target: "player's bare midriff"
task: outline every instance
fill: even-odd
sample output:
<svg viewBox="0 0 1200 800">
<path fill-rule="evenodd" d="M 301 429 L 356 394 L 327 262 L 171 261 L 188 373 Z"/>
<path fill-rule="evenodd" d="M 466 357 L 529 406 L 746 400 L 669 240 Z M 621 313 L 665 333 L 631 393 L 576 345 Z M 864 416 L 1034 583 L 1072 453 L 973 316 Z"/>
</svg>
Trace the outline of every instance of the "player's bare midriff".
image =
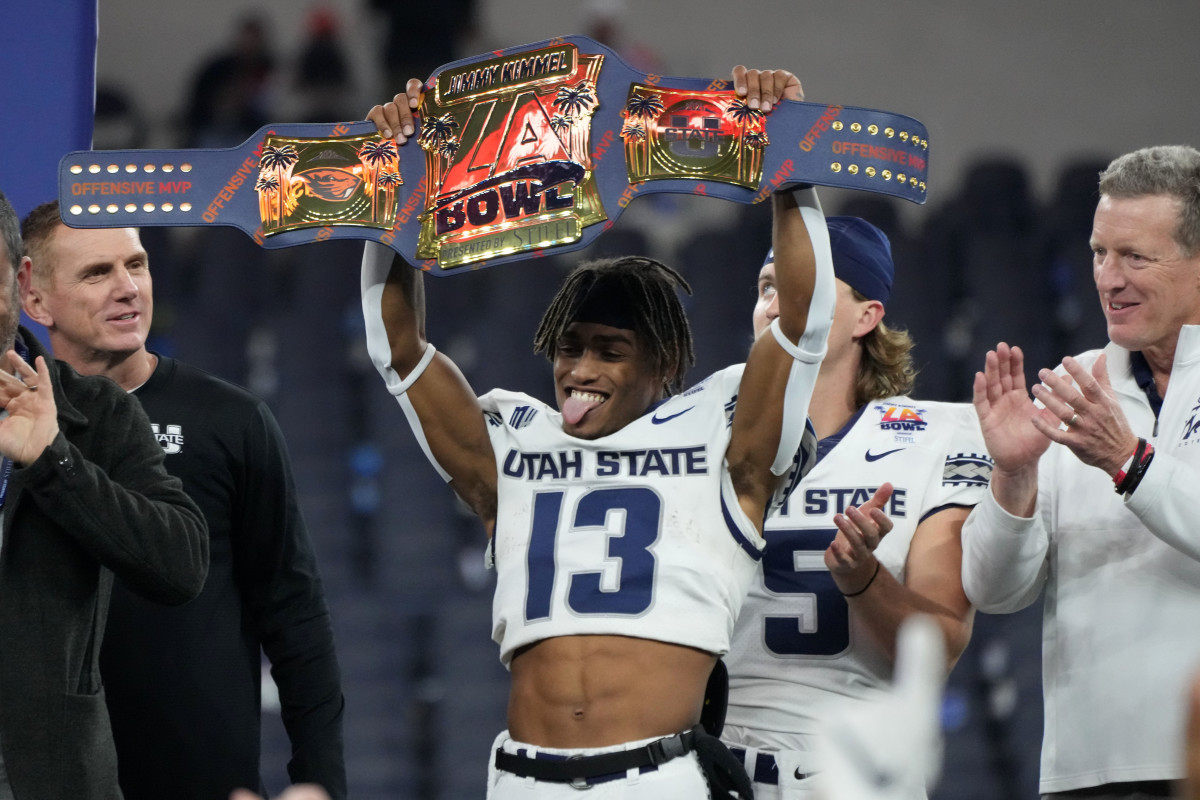
<svg viewBox="0 0 1200 800">
<path fill-rule="evenodd" d="M 511 663 L 512 683 L 508 712 L 509 734 L 516 740 L 546 747 L 567 748 L 601 747 L 642 739 L 670 735 L 691 728 L 699 721 L 706 683 L 717 658 L 713 654 L 688 647 L 651 640 L 617 636 L 592 635 L 559 637 L 544 640 L 519 651 Z"/>
</svg>

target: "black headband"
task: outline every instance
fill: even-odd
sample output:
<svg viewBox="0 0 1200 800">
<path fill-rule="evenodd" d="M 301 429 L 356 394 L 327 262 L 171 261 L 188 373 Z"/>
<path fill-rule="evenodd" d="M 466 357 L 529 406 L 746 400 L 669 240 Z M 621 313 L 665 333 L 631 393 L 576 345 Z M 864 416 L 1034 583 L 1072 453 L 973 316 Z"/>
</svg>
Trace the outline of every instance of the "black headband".
<svg viewBox="0 0 1200 800">
<path fill-rule="evenodd" d="M 584 290 L 572 316 L 571 322 L 595 323 L 628 330 L 637 330 L 633 306 L 624 282 L 619 276 L 609 275 L 599 275 L 594 277 L 590 285 Z"/>
</svg>

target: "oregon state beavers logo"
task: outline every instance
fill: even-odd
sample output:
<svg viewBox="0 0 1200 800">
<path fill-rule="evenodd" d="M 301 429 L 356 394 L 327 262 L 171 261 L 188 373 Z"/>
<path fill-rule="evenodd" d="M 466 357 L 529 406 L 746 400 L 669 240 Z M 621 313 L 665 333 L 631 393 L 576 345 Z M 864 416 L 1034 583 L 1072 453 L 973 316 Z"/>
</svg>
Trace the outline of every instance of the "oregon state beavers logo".
<svg viewBox="0 0 1200 800">
<path fill-rule="evenodd" d="M 341 202 L 350 198 L 363 184 L 362 178 L 350 170 L 325 167 L 318 167 L 292 176 L 294 181 L 303 185 L 298 189 L 310 195 L 329 202 Z"/>
</svg>

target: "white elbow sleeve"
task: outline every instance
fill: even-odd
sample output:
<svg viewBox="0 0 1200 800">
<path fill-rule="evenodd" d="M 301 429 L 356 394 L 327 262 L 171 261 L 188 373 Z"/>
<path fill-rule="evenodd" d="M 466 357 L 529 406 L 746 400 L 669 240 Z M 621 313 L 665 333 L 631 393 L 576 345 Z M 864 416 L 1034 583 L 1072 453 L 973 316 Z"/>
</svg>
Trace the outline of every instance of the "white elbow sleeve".
<svg viewBox="0 0 1200 800">
<path fill-rule="evenodd" d="M 809 187 L 794 192 L 814 253 L 815 261 L 814 286 L 806 321 L 806 327 L 798 342 L 793 343 L 780 330 L 778 317 L 770 326 L 773 334 L 780 346 L 794 358 L 807 363 L 821 360 L 825 354 L 836 301 L 836 286 L 830 241 L 824 215 L 814 189 Z"/>
<path fill-rule="evenodd" d="M 804 432 L 808 421 L 808 412 L 821 362 L 819 356 L 816 360 L 810 361 L 798 358 L 792 363 L 785 394 L 779 446 L 771 468 L 773 475 L 781 476 L 791 469 L 798 453 L 802 450 Z"/>
<path fill-rule="evenodd" d="M 383 378 L 390 393 L 397 397 L 402 396 L 423 373 L 436 353 L 434 346 L 428 343 L 419 363 L 403 378 L 392 368 L 392 353 L 382 315 L 382 300 L 385 283 L 394 257 L 393 252 L 387 247 L 374 242 L 367 242 L 364 249 L 361 273 L 361 293 L 368 354 L 374 366 Z"/>
<path fill-rule="evenodd" d="M 815 189 L 808 187 L 794 192 L 815 255 L 815 271 L 813 293 L 807 316 L 806 327 L 798 342 L 792 343 L 781 330 L 778 317 L 771 322 L 770 329 L 777 342 L 794 360 L 785 393 L 784 412 L 780 443 L 772 469 L 773 474 L 781 475 L 789 469 L 801 444 L 811 399 L 822 360 L 826 353 L 836 297 L 836 290 L 830 242 L 824 216 Z"/>
<path fill-rule="evenodd" d="M 815 271 L 813 293 L 807 317 L 806 328 L 798 344 L 799 350 L 806 354 L 818 354 L 818 359 L 824 356 L 836 302 L 836 284 L 831 246 L 827 227 L 822 209 L 814 188 L 810 187 L 794 192 L 815 256 Z M 804 360 L 793 351 L 789 350 L 796 358 Z"/>
<path fill-rule="evenodd" d="M 824 357 L 826 351 L 829 326 L 825 325 L 822 332 L 816 331 L 820 336 L 818 341 L 816 335 L 810 337 L 814 327 L 810 324 L 798 343 L 792 343 L 782 331 L 780 327 L 779 319 L 775 318 L 769 325 L 769 329 L 780 346 L 797 361 L 812 364 L 820 363 Z"/>
</svg>

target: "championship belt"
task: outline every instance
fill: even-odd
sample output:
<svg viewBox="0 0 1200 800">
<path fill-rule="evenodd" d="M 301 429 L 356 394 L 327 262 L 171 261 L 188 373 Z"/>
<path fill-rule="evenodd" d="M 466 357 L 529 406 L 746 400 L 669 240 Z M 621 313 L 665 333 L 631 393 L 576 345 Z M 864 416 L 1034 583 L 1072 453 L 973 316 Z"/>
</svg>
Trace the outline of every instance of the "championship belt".
<svg viewBox="0 0 1200 800">
<path fill-rule="evenodd" d="M 62 221 L 73 227 L 105 227 L 229 225 L 241 229 L 263 247 L 278 248 L 331 239 L 369 239 L 390 246 L 410 263 L 438 275 L 582 248 L 608 229 L 633 198 L 653 191 L 703 195 L 756 204 L 787 185 L 811 184 L 863 190 L 925 203 L 928 148 L 926 127 L 908 116 L 847 106 L 781 101 L 765 114 L 735 97 L 731 81 L 670 78 L 635 71 L 604 46 L 584 36 L 570 36 L 468 58 L 445 66 L 426 82 L 415 137 L 402 147 L 377 135 L 373 122 L 271 125 L 261 129 L 239 147 L 228 149 L 76 151 L 61 159 L 59 192 Z"/>
</svg>

